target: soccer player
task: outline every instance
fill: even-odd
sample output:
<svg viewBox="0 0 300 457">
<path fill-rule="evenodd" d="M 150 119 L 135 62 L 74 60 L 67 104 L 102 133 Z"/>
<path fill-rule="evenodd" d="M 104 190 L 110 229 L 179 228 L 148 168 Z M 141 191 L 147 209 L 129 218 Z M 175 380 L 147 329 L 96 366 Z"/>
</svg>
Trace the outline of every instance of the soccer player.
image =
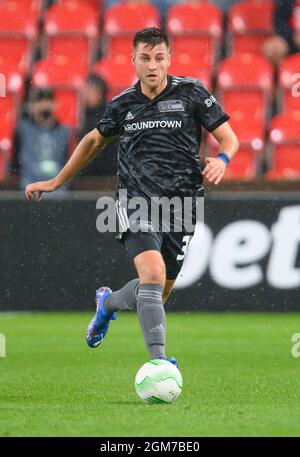
<svg viewBox="0 0 300 457">
<path fill-rule="evenodd" d="M 238 149 L 238 141 L 228 122 L 229 117 L 200 81 L 194 78 L 172 76 L 167 73 L 170 62 L 170 50 L 168 36 L 158 28 L 147 28 L 136 32 L 133 42 L 133 52 L 131 58 L 138 77 L 138 82 L 115 97 L 107 105 L 105 113 L 94 129 L 83 138 L 66 164 L 53 180 L 29 184 L 24 191 L 28 199 L 32 199 L 37 191 L 39 202 L 43 192 L 53 192 L 85 167 L 114 136 L 119 135 L 120 140 L 118 164 L 118 192 L 125 188 L 128 198 L 142 197 L 149 203 L 156 197 L 181 198 L 190 197 L 196 201 L 196 197 L 203 195 L 203 174 L 210 183 L 219 184 L 230 161 Z M 121 200 L 117 200 L 117 209 L 119 221 L 119 236 L 133 261 L 139 277 L 131 281 L 118 291 L 113 292 L 107 287 L 100 287 L 96 292 L 96 313 L 88 326 L 86 340 L 90 347 L 97 347 L 106 336 L 110 322 L 116 318 L 116 311 L 136 309 L 145 341 L 150 357 L 166 359 L 177 365 L 175 357 L 166 358 L 165 348 L 166 322 L 164 307 L 181 267 L 188 242 L 192 234 L 183 228 L 180 233 L 174 230 L 174 223 L 169 231 L 163 231 L 160 226 L 154 231 L 151 219 L 139 222 L 148 230 L 133 230 L 129 222 L 131 213 Z M 219 144 L 219 154 L 205 159 L 206 167 L 201 171 L 199 152 L 201 141 L 202 127 L 211 132 Z"/>
</svg>

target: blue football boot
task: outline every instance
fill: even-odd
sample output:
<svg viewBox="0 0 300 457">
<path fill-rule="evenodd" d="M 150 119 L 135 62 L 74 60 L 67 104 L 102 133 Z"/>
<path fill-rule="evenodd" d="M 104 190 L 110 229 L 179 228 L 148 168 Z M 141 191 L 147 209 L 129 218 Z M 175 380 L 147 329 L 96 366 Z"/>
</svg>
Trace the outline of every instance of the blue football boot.
<svg viewBox="0 0 300 457">
<path fill-rule="evenodd" d="M 174 357 L 164 357 L 161 355 L 160 354 L 157 358 L 157 359 L 161 359 L 166 360 L 170 362 L 178 368 L 178 363 L 176 358 Z"/>
<path fill-rule="evenodd" d="M 107 297 L 112 293 L 111 289 L 107 287 L 102 287 L 96 290 L 96 313 L 92 320 L 91 320 L 87 329 L 86 340 L 88 345 L 92 348 L 94 348 L 100 345 L 107 333 L 109 326 L 111 320 L 116 320 L 117 316 L 116 313 L 109 313 L 105 311 L 104 306 L 104 302 Z"/>
</svg>

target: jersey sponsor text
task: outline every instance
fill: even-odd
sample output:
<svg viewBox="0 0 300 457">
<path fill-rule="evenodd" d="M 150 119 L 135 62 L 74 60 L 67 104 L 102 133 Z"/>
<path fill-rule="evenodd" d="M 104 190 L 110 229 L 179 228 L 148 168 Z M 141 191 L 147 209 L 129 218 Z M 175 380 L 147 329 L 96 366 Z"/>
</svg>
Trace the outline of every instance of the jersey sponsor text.
<svg viewBox="0 0 300 457">
<path fill-rule="evenodd" d="M 147 121 L 123 125 L 126 132 L 130 132 L 132 131 L 149 129 L 158 128 L 181 128 L 182 126 L 182 121 L 170 120 L 164 120 L 160 121 Z"/>
</svg>

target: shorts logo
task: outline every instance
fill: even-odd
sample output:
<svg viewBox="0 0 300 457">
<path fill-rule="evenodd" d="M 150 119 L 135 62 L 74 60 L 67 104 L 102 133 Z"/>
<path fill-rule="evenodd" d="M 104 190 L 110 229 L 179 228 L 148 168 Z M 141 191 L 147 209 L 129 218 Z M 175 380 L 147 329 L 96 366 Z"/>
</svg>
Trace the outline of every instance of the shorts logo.
<svg viewBox="0 0 300 457">
<path fill-rule="evenodd" d="M 160 112 L 169 112 L 180 111 L 184 111 L 184 107 L 182 101 L 180 100 L 172 100 L 168 101 L 158 102 L 158 107 Z"/>
<path fill-rule="evenodd" d="M 209 108 L 213 105 L 212 104 L 216 102 L 216 100 L 214 96 L 212 94 L 209 98 L 205 99 L 205 103 L 208 108 Z"/>
</svg>

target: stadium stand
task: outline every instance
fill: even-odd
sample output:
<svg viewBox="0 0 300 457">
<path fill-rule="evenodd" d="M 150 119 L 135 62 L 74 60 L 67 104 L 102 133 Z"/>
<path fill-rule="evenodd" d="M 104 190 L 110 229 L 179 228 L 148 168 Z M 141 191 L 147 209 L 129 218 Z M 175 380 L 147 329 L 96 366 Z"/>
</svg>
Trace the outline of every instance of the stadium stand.
<svg viewBox="0 0 300 457">
<path fill-rule="evenodd" d="M 227 174 L 227 178 L 254 178 L 261 169 L 262 154 L 265 146 L 265 130 L 270 113 L 270 106 L 272 99 L 272 91 L 273 87 L 274 71 L 272 66 L 268 60 L 261 56 L 252 54 L 242 54 L 226 58 L 220 62 L 218 77 L 218 92 L 220 100 L 225 110 L 231 117 L 231 124 L 236 133 L 239 138 L 241 146 L 239 155 L 232 162 Z"/>
<path fill-rule="evenodd" d="M 273 29 L 273 12 L 274 4 L 273 0 L 244 0 L 231 7 L 228 14 L 228 27 L 230 39 L 229 47 L 232 54 L 240 54 L 245 52 L 250 53 L 262 53 L 262 45 L 265 39 L 272 35 Z"/>
<path fill-rule="evenodd" d="M 14 120 L 12 119 L 2 118 L 2 114 L 1 112 L 0 135 L 0 181 L 3 181 L 5 179 L 8 172 L 8 165 L 11 158 L 12 152 L 12 139 L 14 127 Z M 2 105 L 2 99 L 1 101 L 1 107 Z"/>
<path fill-rule="evenodd" d="M 11 0 L 2 0 L 0 3 L 0 54 L 8 56 L 12 60 L 25 71 L 29 70 L 31 62 L 33 49 L 36 43 L 38 32 L 38 22 L 41 2 L 33 1 L 22 2 Z"/>
<path fill-rule="evenodd" d="M 132 49 L 132 37 L 137 30 L 145 27 L 160 26 L 160 17 L 158 9 L 149 3 L 121 2 L 106 9 L 104 16 L 104 30 L 106 41 L 106 54 L 110 56 L 123 55 L 127 58 L 129 57 Z"/>
<path fill-rule="evenodd" d="M 7 165 L 12 153 L 12 136 L 19 110 L 21 101 L 24 91 L 24 73 L 18 68 L 22 65 L 17 65 L 14 59 L 9 59 L 5 53 L 0 53 L 0 62 L 1 86 L 4 86 L 5 90 L 1 93 L 0 102 L 0 172 L 0 180 L 4 179 L 6 175 L 8 167 Z"/>
<path fill-rule="evenodd" d="M 102 1 L 100 0 L 76 0 L 76 2 L 78 2 L 82 4 L 88 5 L 92 7 L 96 10 L 97 13 L 101 13 L 100 12 L 102 8 Z M 57 0 L 56 3 L 61 5 L 62 4 L 67 3 L 71 0 Z"/>
<path fill-rule="evenodd" d="M 271 120 L 269 137 L 270 139 L 270 157 L 269 157 L 271 169 L 267 174 L 267 179 L 300 179 L 300 109 L 289 114 L 281 114 L 277 115 Z"/>
<path fill-rule="evenodd" d="M 222 11 L 216 6 L 209 3 L 184 2 L 172 6 L 169 10 L 167 16 L 167 31 L 170 37 L 172 49 L 172 53 L 180 60 L 185 60 L 187 53 L 193 61 L 197 61 L 200 67 L 210 68 L 211 73 L 216 60 L 219 56 L 220 47 L 223 30 L 223 18 Z"/>
<path fill-rule="evenodd" d="M 36 64 L 32 77 L 33 86 L 38 87 L 52 87 L 55 91 L 55 97 L 58 103 L 56 114 L 59 120 L 63 123 L 74 128 L 79 123 L 79 93 L 83 85 L 88 72 L 88 68 L 86 62 L 80 60 L 76 62 L 76 71 L 74 71 L 74 62 L 73 58 L 63 55 L 56 55 L 40 61 Z"/>
<path fill-rule="evenodd" d="M 136 82 L 137 80 L 136 74 L 134 68 L 128 58 L 123 54 L 118 54 L 113 57 L 109 58 L 104 58 L 99 61 L 94 65 L 92 69 L 93 73 L 97 74 L 103 78 L 106 82 L 108 86 L 108 94 L 107 98 L 109 100 L 120 92 Z"/>
<path fill-rule="evenodd" d="M 263 123 L 265 123 L 269 110 L 272 94 L 274 75 L 274 71 L 272 66 L 268 60 L 261 56 L 245 54 L 225 58 L 220 64 L 218 74 L 218 92 L 222 103 L 225 109 L 230 113 L 237 109 L 248 114 L 249 118 L 258 119 Z"/>
<path fill-rule="evenodd" d="M 226 174 L 224 175 L 223 180 L 253 180 L 260 174 L 262 166 L 262 159 L 261 148 L 263 144 L 260 139 L 256 140 L 251 136 L 250 141 L 248 138 L 244 139 L 239 138 L 240 144 L 238 155 L 233 158 L 230 163 L 230 167 L 226 170 Z M 213 156 L 217 154 L 218 144 L 212 135 L 208 133 L 207 138 L 206 145 L 209 151 L 208 156 Z M 235 128 L 232 122 L 231 124 L 233 128 Z M 252 141 L 252 144 L 249 142 Z"/>
<path fill-rule="evenodd" d="M 278 103 L 282 111 L 289 112 L 300 109 L 300 53 L 295 53 L 285 58 L 281 63 L 279 70 L 278 99 Z"/>
<path fill-rule="evenodd" d="M 207 65 L 206 67 L 204 63 L 200 63 L 189 54 L 187 53 L 172 57 L 171 64 L 169 68 L 169 73 L 172 75 L 181 76 L 185 76 L 187 75 L 199 79 L 208 89 L 212 89 L 212 81 L 211 66 Z"/>
<path fill-rule="evenodd" d="M 44 19 L 44 46 L 43 44 L 44 55 L 53 56 L 58 54 L 72 57 L 74 60 L 74 49 L 76 49 L 76 59 L 85 60 L 89 63 L 97 47 L 99 36 L 99 18 L 95 7 L 78 0 L 66 0 L 60 4 L 54 5 L 48 9 Z"/>
<path fill-rule="evenodd" d="M 261 56 L 263 40 L 271 36 L 273 29 L 273 12 L 274 2 L 270 0 L 241 0 L 228 9 L 228 23 L 224 25 L 224 12 L 209 1 L 193 2 L 186 1 L 172 5 L 166 17 L 166 30 L 171 38 L 172 58 L 169 73 L 176 75 L 186 75 L 199 78 L 218 98 L 231 118 L 231 125 L 238 135 L 241 147 L 238 155 L 232 162 L 226 174 L 227 179 L 253 179 L 264 172 L 263 163 L 266 156 L 270 170 L 265 176 L 269 179 L 291 179 L 298 175 L 300 150 L 299 142 L 300 134 L 299 120 L 300 98 L 300 52 L 290 55 L 282 60 L 277 73 L 271 62 Z M 0 97 L 0 180 L 5 179 L 8 161 L 12 153 L 11 147 L 13 131 L 31 82 L 34 87 L 52 86 L 55 91 L 58 119 L 67 126 L 78 127 L 80 118 L 80 94 L 85 80 L 90 71 L 100 75 L 108 85 L 108 100 L 124 89 L 136 82 L 136 74 L 130 62 L 132 36 L 137 29 L 148 26 L 161 26 L 161 17 L 158 8 L 147 2 L 123 1 L 109 7 L 104 12 L 101 0 L 0 0 L 0 72 L 6 86 L 6 97 Z M 300 30 L 300 0 L 296 0 L 292 23 L 293 30 Z M 215 153 L 215 144 L 211 135 L 207 135 L 206 148 L 207 154 Z M 73 60 L 76 53 L 76 66 Z"/>
</svg>

